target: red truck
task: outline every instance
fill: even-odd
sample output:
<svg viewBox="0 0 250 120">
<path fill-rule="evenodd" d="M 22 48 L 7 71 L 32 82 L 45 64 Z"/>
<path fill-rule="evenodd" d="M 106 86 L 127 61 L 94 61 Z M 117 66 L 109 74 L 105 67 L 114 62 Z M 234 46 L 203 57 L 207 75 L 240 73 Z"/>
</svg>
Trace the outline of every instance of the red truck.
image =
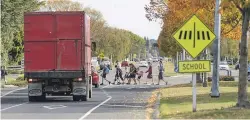
<svg viewBox="0 0 250 120">
<path fill-rule="evenodd" d="M 95 50 L 96 44 L 90 40 L 90 19 L 85 12 L 75 11 L 77 12 L 34 12 L 24 13 L 24 65 L 25 77 L 28 81 L 28 93 L 29 101 L 41 101 L 46 100 L 46 95 L 50 95 L 55 96 L 59 95 L 62 96 L 73 96 L 73 101 L 80 101 L 78 100 L 86 101 L 92 97 L 92 88 L 91 65 L 91 54 L 92 50 Z"/>
</svg>

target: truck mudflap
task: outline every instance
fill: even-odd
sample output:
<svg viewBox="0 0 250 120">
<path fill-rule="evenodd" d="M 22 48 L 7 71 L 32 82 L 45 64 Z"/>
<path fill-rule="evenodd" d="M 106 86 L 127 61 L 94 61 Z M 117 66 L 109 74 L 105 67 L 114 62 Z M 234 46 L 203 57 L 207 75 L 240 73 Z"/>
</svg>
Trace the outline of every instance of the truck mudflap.
<svg viewBox="0 0 250 120">
<path fill-rule="evenodd" d="M 73 90 L 72 91 L 73 95 L 79 96 L 86 95 L 86 93 L 87 89 L 86 91 L 87 87 L 85 86 L 87 86 L 85 82 L 73 82 Z"/>
<path fill-rule="evenodd" d="M 42 83 L 28 83 L 28 95 L 31 96 L 42 96 L 43 92 L 42 87 Z"/>
</svg>

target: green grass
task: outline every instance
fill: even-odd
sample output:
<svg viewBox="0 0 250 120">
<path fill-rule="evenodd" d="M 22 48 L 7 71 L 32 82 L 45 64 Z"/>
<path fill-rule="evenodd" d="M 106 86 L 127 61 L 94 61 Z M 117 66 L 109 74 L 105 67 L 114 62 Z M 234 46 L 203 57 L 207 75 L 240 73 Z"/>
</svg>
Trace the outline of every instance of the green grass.
<svg viewBox="0 0 250 120">
<path fill-rule="evenodd" d="M 174 67 L 175 68 L 173 63 L 171 62 L 165 62 L 164 65 L 165 71 L 165 75 L 168 76 L 174 76 L 186 74 L 191 74 L 189 73 L 177 73 L 174 71 Z"/>
<path fill-rule="evenodd" d="M 168 76 L 176 76 L 179 74 L 174 71 L 174 64 L 171 62 L 166 62 L 164 65 L 165 71 L 165 75 Z"/>
<path fill-rule="evenodd" d="M 210 84 L 211 86 L 211 83 L 207 84 L 210 86 L 206 87 L 202 87 L 202 84 L 197 84 L 197 112 L 193 113 L 192 110 L 192 89 L 191 84 L 181 85 L 175 86 L 168 88 L 161 89 L 160 91 L 162 95 L 160 103 L 160 117 L 164 119 L 170 118 L 179 119 L 212 119 L 210 118 L 217 119 L 223 119 L 228 118 L 237 119 L 250 118 L 250 109 L 246 109 L 242 110 L 242 109 L 235 108 L 232 106 L 236 105 L 237 97 L 237 82 L 220 82 L 220 91 L 221 95 L 220 98 L 211 98 L 209 95 L 211 89 Z M 249 87 L 250 89 L 250 84 Z"/>
</svg>

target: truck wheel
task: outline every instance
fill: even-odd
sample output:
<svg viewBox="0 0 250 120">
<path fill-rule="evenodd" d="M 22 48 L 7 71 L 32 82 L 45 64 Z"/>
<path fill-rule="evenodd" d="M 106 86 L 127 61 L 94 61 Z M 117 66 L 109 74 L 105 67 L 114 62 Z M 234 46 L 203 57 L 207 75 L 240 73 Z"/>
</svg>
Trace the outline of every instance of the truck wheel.
<svg viewBox="0 0 250 120">
<path fill-rule="evenodd" d="M 89 90 L 89 98 L 92 98 L 92 90 Z"/>
<path fill-rule="evenodd" d="M 46 94 L 44 93 L 43 92 L 42 96 L 36 97 L 40 100 L 38 101 L 45 101 L 46 99 Z"/>
<path fill-rule="evenodd" d="M 81 96 L 82 101 L 88 101 L 88 99 L 86 95 L 82 95 L 84 96 Z"/>
<path fill-rule="evenodd" d="M 78 96 L 74 96 L 73 94 L 73 101 L 80 101 L 80 98 L 82 97 Z"/>
<path fill-rule="evenodd" d="M 35 102 L 36 100 L 36 96 L 28 96 L 29 100 L 29 102 Z"/>
<path fill-rule="evenodd" d="M 99 88 L 99 84 L 95 84 L 95 88 Z"/>
</svg>

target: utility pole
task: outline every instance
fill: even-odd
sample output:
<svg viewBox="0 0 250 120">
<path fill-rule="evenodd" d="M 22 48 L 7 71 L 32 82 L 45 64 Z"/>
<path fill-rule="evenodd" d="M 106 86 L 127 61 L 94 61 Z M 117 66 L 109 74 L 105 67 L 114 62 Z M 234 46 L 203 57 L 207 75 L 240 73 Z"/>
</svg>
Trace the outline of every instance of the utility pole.
<svg viewBox="0 0 250 120">
<path fill-rule="evenodd" d="M 211 93 L 211 97 L 218 97 L 220 96 L 219 89 L 219 71 L 218 67 L 220 62 L 220 41 L 221 25 L 221 16 L 219 12 L 221 1 L 222 0 L 216 0 L 215 16 L 215 20 L 214 33 L 216 34 L 216 38 L 214 42 L 213 50 L 214 54 L 213 65 L 213 71 L 212 84 Z"/>
</svg>

